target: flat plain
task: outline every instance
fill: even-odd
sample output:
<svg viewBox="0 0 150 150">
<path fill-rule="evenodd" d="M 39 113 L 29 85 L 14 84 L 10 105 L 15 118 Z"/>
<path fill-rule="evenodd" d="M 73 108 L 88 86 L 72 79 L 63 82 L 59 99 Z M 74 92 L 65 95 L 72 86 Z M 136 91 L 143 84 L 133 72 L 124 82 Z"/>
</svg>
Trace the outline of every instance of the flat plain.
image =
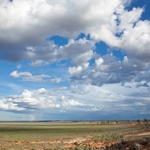
<svg viewBox="0 0 150 150">
<path fill-rule="evenodd" d="M 0 122 L 0 149 L 7 149 L 14 150 L 16 149 L 37 150 L 64 149 L 106 149 L 109 147 L 115 146 L 123 140 L 125 141 L 140 140 L 144 138 L 149 139 L 150 135 L 150 131 L 149 124 L 143 122 L 139 123 L 135 121 L 56 121 L 52 122 Z M 145 148 L 142 144 L 141 147 Z"/>
</svg>

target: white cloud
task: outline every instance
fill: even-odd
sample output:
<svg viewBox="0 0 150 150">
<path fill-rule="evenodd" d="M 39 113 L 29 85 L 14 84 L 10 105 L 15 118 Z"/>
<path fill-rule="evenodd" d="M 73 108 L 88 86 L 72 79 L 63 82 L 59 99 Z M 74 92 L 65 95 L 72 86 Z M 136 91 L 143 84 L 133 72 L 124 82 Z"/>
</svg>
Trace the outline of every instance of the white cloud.
<svg viewBox="0 0 150 150">
<path fill-rule="evenodd" d="M 64 79 L 60 78 L 53 78 L 55 79 L 51 79 L 50 82 L 51 83 L 59 83 L 65 81 Z"/>
<path fill-rule="evenodd" d="M 42 74 L 40 75 L 33 75 L 29 72 L 19 72 L 19 73 L 16 71 L 12 71 L 14 72 L 10 73 L 10 77 L 16 78 L 20 78 L 18 77 L 22 78 L 22 81 L 26 81 L 37 82 L 44 82 L 55 83 L 59 83 L 65 81 L 65 79 L 60 78 L 46 79 L 46 80 L 43 78 L 51 78 L 51 76 Z"/>
<path fill-rule="evenodd" d="M 6 4 L 10 1 L 8 0 L 1 0 L 0 3 L 1 4 L 5 5 Z"/>
<path fill-rule="evenodd" d="M 14 78 L 18 78 L 24 76 L 31 77 L 33 75 L 31 73 L 27 72 L 19 72 L 19 73 L 16 71 L 14 71 L 9 75 Z"/>
<path fill-rule="evenodd" d="M 71 93 L 75 93 L 83 95 L 89 93 L 89 91 L 84 91 L 81 89 L 79 89 L 77 85 L 75 86 L 73 85 L 69 88 L 71 88 Z"/>
<path fill-rule="evenodd" d="M 32 67 L 37 67 L 44 66 L 49 64 L 50 63 L 45 61 L 39 60 L 34 60 L 36 61 L 32 61 L 31 64 L 28 64 Z"/>
<path fill-rule="evenodd" d="M 62 96 L 61 99 L 61 101 L 66 101 L 68 99 L 64 96 Z"/>
<path fill-rule="evenodd" d="M 73 100 L 69 100 L 67 101 L 63 101 L 63 105 L 61 106 L 83 106 L 84 104 L 78 102 L 78 101 Z"/>
<path fill-rule="evenodd" d="M 39 82 L 48 82 L 48 80 L 44 80 L 43 78 L 49 78 L 52 76 L 44 75 L 45 74 L 34 76 L 29 72 L 19 72 L 18 74 L 18 71 L 12 71 L 14 72 L 10 73 L 10 77 L 16 78 L 20 78 L 21 76 L 22 80 L 22 81 L 26 81 Z"/>
<path fill-rule="evenodd" d="M 42 89 L 30 91 L 25 89 L 22 93 L 21 95 L 12 95 L 5 97 L 0 100 L 0 109 L 4 110 L 13 111 L 29 111 L 37 109 L 50 108 L 60 108 L 62 105 L 62 107 L 75 106 L 79 105 L 82 106 L 83 104 L 79 102 L 72 99 L 72 101 L 64 97 L 66 96 L 62 96 L 62 100 L 63 100 L 60 104 L 57 94 L 53 93 L 52 92 L 47 90 L 43 88 L 40 88 Z"/>
<path fill-rule="evenodd" d="M 1 1 L 0 6 L 1 21 L 0 28 L 1 35 L 0 36 L 0 50 L 3 55 L 1 59 L 15 62 L 25 60 L 32 60 L 31 66 L 35 67 L 52 63 L 55 61 L 74 58 L 72 61 L 74 65 L 81 65 L 91 59 L 95 42 L 94 41 L 98 42 L 103 41 L 111 47 L 125 50 L 127 54 L 143 61 L 149 61 L 150 33 L 150 24 L 148 20 L 141 21 L 140 18 L 144 10 L 143 8 L 134 8 L 129 11 L 124 8 L 131 0 L 112 0 L 108 1 L 102 0 L 88 1 L 79 2 L 75 0 L 69 1 L 49 1 L 43 0 L 39 1 L 33 0 L 16 0 L 12 2 Z M 69 43 L 64 46 L 60 47 L 57 46 L 52 42 L 45 40 L 53 35 L 57 35 L 69 38 Z M 90 34 L 91 40 L 82 39 L 74 40 L 81 33 Z M 120 36 L 116 36 L 116 34 L 121 34 Z"/>
<path fill-rule="evenodd" d="M 28 47 L 27 54 L 28 58 L 26 59 L 33 59 L 32 63 L 29 65 L 35 67 L 47 65 L 49 63 L 53 63 L 53 62 L 62 60 L 69 59 L 76 57 L 78 58 L 78 55 L 82 55 L 80 56 L 85 58 L 87 60 L 83 60 L 86 61 L 90 59 L 92 58 L 92 53 L 93 53 L 92 51 L 95 45 L 95 42 L 91 40 L 87 40 L 84 38 L 82 39 L 76 40 L 70 39 L 66 45 L 58 47 L 59 46 L 55 45 L 53 41 L 49 41 L 46 45 L 37 47 L 36 50 L 32 50 L 35 48 L 29 49 Z M 86 55 L 91 55 L 91 56 L 88 56 L 88 59 L 84 56 L 84 53 L 88 53 Z"/>
<path fill-rule="evenodd" d="M 69 68 L 68 72 L 72 75 L 73 75 L 78 78 L 81 76 L 82 70 L 83 69 L 80 65 L 79 67 L 75 68 L 77 67 L 69 67 Z"/>
<path fill-rule="evenodd" d="M 40 108 L 40 109 L 45 108 L 49 108 L 54 107 L 58 108 L 59 106 L 59 104 L 54 104 L 53 102 L 57 100 L 57 99 L 54 95 L 54 94 L 49 92 L 43 88 L 38 90 L 32 91 L 24 90 L 21 95 L 8 96 L 6 99 L 2 99 L 2 101 L 4 101 L 8 103 L 10 103 L 10 102 L 16 105 L 20 108 L 20 107 L 23 108 L 21 107 L 25 108 L 22 110 L 26 110 L 27 112 L 28 108 L 30 110 Z M 18 111 L 18 109 L 15 110 Z"/>
<path fill-rule="evenodd" d="M 99 66 L 103 63 L 103 59 L 102 58 L 98 58 L 100 59 L 95 60 L 95 64 L 98 66 Z"/>
<path fill-rule="evenodd" d="M 76 78 L 80 79 L 83 74 L 82 73 L 88 69 L 89 63 L 85 63 L 85 64 L 82 65 L 84 66 L 73 67 L 69 67 L 68 71 L 70 74 L 71 75 L 75 77 Z"/>
<path fill-rule="evenodd" d="M 120 21 L 120 23 L 118 27 L 118 31 L 121 32 L 124 30 L 132 29 L 133 28 L 135 23 L 138 22 L 141 16 L 143 11 L 144 11 L 143 8 L 135 8 L 135 7 L 130 11 L 125 10 L 124 8 L 125 7 L 121 5 L 117 10 L 116 13 L 118 14 L 118 18 Z"/>
<path fill-rule="evenodd" d="M 0 102 L 0 109 L 3 110 L 16 112 L 25 111 L 28 113 L 33 112 L 38 110 L 40 112 L 44 109 L 44 113 L 50 113 L 57 114 L 59 111 L 71 114 L 72 112 L 76 113 L 80 112 L 81 113 L 86 114 L 90 112 L 97 112 L 101 114 L 102 116 L 115 114 L 132 113 L 140 114 L 142 112 L 149 112 L 149 100 L 150 102 L 149 95 L 150 97 L 149 90 L 148 88 L 142 86 L 138 88 L 133 84 L 134 85 L 130 84 L 131 88 L 127 87 L 120 84 L 110 84 L 99 87 L 91 85 L 79 85 L 79 87 L 75 86 L 72 86 L 71 89 L 75 89 L 78 88 L 82 90 L 83 92 L 90 91 L 82 96 L 80 93 L 74 93 L 69 89 L 61 91 L 60 92 L 56 91 L 47 90 L 43 88 L 36 90 L 28 91 L 30 90 L 24 90 L 21 95 L 12 95 L 4 97 L 1 97 Z M 143 96 L 141 95 L 143 92 Z M 141 102 L 142 99 L 142 104 Z"/>
<path fill-rule="evenodd" d="M 120 48 L 124 49 L 127 53 L 143 61 L 143 62 L 148 61 L 149 63 L 149 58 L 150 54 L 149 50 L 150 42 L 150 22 L 148 21 L 140 21 L 136 23 L 135 27 L 131 28 L 125 30 L 124 33 L 121 38 L 122 38 L 122 42 L 123 41 L 120 47 Z"/>
<path fill-rule="evenodd" d="M 39 53 L 38 57 L 33 53 L 29 52 L 29 47 L 35 49 L 39 47 L 43 48 L 46 44 L 49 45 L 45 39 L 54 35 L 64 36 L 71 38 L 76 38 L 81 32 L 86 34 L 90 33 L 92 38 L 98 40 L 97 41 L 110 39 L 108 43 L 113 43 L 117 42 L 115 35 L 116 22 L 115 20 L 116 18 L 114 14 L 115 10 L 121 5 L 128 1 L 116 0 L 112 2 L 103 0 L 101 1 L 95 0 L 97 1 L 86 1 L 78 3 L 76 0 L 70 1 L 54 1 L 56 2 L 51 1 L 41 0 L 42 1 L 31 0 L 25 1 L 27 0 L 18 1 L 20 0 L 16 0 L 11 3 L 8 3 L 0 6 L 1 14 L 1 21 L 0 30 L 1 32 L 0 41 L 4 43 L 1 47 L 1 51 L 12 61 L 17 61 L 26 59 L 37 60 L 42 60 L 42 56 L 41 58 Z M 18 55 L 22 57 L 20 57 L 13 55 L 10 50 L 6 52 L 5 49 L 9 50 L 10 46 L 14 51 L 19 52 Z M 84 49 L 86 43 L 84 43 L 80 40 L 83 44 L 81 51 Z M 70 48 L 79 50 L 80 49 L 74 47 L 70 45 Z M 103 7 L 104 8 L 109 11 L 104 11 Z M 111 38 L 105 38 L 109 36 Z M 73 49 L 72 52 L 76 52 Z M 46 58 L 43 60 L 47 61 Z M 12 56 L 10 57 L 10 53 Z M 26 47 L 26 49 L 23 48 Z"/>
<path fill-rule="evenodd" d="M 86 83 L 94 85 L 101 86 L 104 84 L 118 83 L 131 82 L 140 82 L 143 80 L 148 83 L 150 80 L 149 76 L 148 78 L 149 73 L 147 70 L 150 63 L 147 62 L 147 63 L 129 56 L 124 56 L 124 58 L 121 63 L 121 61 L 117 59 L 118 58 L 111 53 L 109 54 L 107 54 L 102 57 L 99 57 L 99 58 L 95 60 L 95 64 L 92 66 L 88 66 L 69 67 L 68 72 L 71 76 L 71 81 L 74 82 L 85 84 Z"/>
<path fill-rule="evenodd" d="M 22 65 L 20 63 L 18 66 L 17 64 L 17 69 L 23 68 L 22 67 Z"/>
<path fill-rule="evenodd" d="M 105 72 L 115 72 L 119 70 L 121 66 L 121 61 L 120 61 L 114 56 L 113 56 L 112 52 L 111 54 L 107 54 L 102 57 L 104 58 L 101 58 L 101 57 L 96 60 L 95 61 L 96 66 L 95 64 L 95 69 L 96 71 Z"/>
<path fill-rule="evenodd" d="M 63 91 L 68 89 L 69 88 L 64 86 L 62 87 L 54 88 L 51 90 L 58 91 L 56 90 L 60 91 L 58 90 Z"/>
<path fill-rule="evenodd" d="M 42 74 L 41 75 L 33 76 L 33 75 L 30 77 L 22 77 L 22 81 L 26 81 L 39 82 L 48 82 L 48 80 L 44 80 L 44 78 L 50 78 L 51 76 L 46 75 Z"/>
<path fill-rule="evenodd" d="M 11 102 L 9 102 L 3 103 L 5 102 L 5 98 L 3 101 L 0 101 L 0 109 L 4 110 L 13 111 L 23 111 L 26 109 L 22 107 L 18 107 L 18 105 Z"/>
<path fill-rule="evenodd" d="M 81 65 L 85 63 L 91 59 L 92 59 L 93 55 L 93 51 L 91 50 L 89 51 L 74 58 L 72 60 L 73 65 L 77 66 Z"/>
</svg>

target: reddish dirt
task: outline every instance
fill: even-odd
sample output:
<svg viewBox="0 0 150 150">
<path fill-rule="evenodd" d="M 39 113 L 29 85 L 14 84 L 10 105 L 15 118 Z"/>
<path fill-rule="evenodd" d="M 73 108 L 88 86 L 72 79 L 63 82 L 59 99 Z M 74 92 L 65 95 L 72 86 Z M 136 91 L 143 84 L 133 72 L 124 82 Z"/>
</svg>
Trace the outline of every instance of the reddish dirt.
<svg viewBox="0 0 150 150">
<path fill-rule="evenodd" d="M 90 140 L 91 141 L 80 142 L 76 142 L 72 144 L 66 145 L 63 147 L 73 147 L 80 146 L 93 147 L 100 147 L 98 148 L 103 147 L 110 146 L 113 144 L 109 142 L 97 142 Z M 115 144 L 117 143 L 112 143 Z"/>
<path fill-rule="evenodd" d="M 96 147 L 98 148 L 103 147 L 104 149 L 104 146 L 106 150 L 114 150 L 118 149 L 123 150 L 150 150 L 150 138 L 143 138 L 143 140 L 141 139 L 142 140 L 137 140 L 129 141 L 123 140 L 122 142 L 118 143 L 112 143 L 107 141 L 103 142 L 96 142 L 92 140 L 78 140 L 80 139 L 74 140 L 76 139 L 69 141 L 34 141 L 30 142 L 20 141 L 4 141 L 3 140 L 4 144 L 0 144 L 1 146 L 5 146 L 4 147 L 9 145 L 10 147 L 11 145 L 32 144 L 52 143 L 54 144 L 63 143 L 65 144 L 60 147 L 64 148 L 62 147 L 69 149 L 70 147 L 83 146 L 92 147 Z M 42 146 L 41 149 L 43 149 Z"/>
</svg>

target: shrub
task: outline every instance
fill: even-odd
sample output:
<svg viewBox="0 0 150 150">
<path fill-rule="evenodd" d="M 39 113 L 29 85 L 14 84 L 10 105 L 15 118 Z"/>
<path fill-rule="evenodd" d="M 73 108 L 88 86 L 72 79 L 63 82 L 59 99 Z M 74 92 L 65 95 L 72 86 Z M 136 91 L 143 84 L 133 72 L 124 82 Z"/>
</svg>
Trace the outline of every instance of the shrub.
<svg viewBox="0 0 150 150">
<path fill-rule="evenodd" d="M 143 143 L 141 144 L 146 145 L 148 144 L 148 141 L 145 139 L 143 139 Z"/>
<path fill-rule="evenodd" d="M 117 119 L 116 121 L 115 121 L 117 125 L 118 123 Z"/>
<path fill-rule="evenodd" d="M 137 121 L 140 125 L 141 121 L 139 118 Z"/>
<path fill-rule="evenodd" d="M 137 143 L 134 144 L 134 149 L 136 150 L 140 150 L 141 145 Z"/>
<path fill-rule="evenodd" d="M 121 149 L 123 145 L 124 144 L 120 143 L 116 145 L 116 149 Z"/>
<path fill-rule="evenodd" d="M 144 122 L 147 123 L 148 123 L 148 119 L 146 118 L 144 118 Z"/>
<path fill-rule="evenodd" d="M 122 144 L 126 144 L 128 142 L 126 140 L 122 139 L 121 142 Z"/>
</svg>

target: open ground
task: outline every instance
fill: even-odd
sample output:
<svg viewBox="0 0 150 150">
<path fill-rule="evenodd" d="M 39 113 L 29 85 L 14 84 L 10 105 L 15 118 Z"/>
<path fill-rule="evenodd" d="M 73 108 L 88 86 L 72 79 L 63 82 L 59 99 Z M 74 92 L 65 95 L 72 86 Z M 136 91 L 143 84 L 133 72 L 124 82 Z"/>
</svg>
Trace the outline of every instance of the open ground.
<svg viewBox="0 0 150 150">
<path fill-rule="evenodd" d="M 56 121 L 52 122 L 0 122 L 0 150 L 7 149 L 14 150 L 18 149 L 18 150 L 22 149 L 31 150 L 38 150 L 45 149 L 43 150 L 58 149 L 77 149 L 75 150 L 82 149 L 107 149 L 111 150 L 115 149 L 126 149 L 130 150 L 134 149 L 136 150 L 136 147 L 140 149 L 150 149 L 150 129 L 148 123 L 141 122 L 139 123 L 135 121 Z"/>
</svg>

